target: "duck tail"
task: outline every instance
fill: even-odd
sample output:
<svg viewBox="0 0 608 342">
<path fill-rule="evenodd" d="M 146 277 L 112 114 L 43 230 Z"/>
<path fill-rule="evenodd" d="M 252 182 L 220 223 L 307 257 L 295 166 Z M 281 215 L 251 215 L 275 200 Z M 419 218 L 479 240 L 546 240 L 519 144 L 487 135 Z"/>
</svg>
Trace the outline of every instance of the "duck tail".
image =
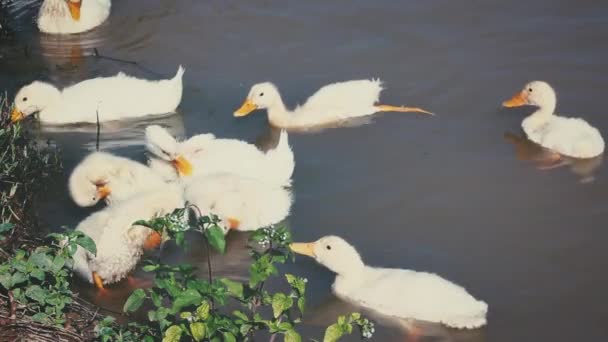
<svg viewBox="0 0 608 342">
<path fill-rule="evenodd" d="M 273 172 L 273 181 L 283 186 L 289 186 L 291 183 L 291 179 L 295 165 L 294 155 L 288 140 L 288 134 L 286 130 L 281 130 L 280 137 L 277 146 L 273 149 L 266 152 L 266 158 L 270 167 Z"/>
<path fill-rule="evenodd" d="M 181 81 L 185 72 L 185 68 L 181 65 L 179 65 L 178 69 L 175 76 L 174 76 L 173 80 L 179 80 L 181 84 Z"/>
</svg>

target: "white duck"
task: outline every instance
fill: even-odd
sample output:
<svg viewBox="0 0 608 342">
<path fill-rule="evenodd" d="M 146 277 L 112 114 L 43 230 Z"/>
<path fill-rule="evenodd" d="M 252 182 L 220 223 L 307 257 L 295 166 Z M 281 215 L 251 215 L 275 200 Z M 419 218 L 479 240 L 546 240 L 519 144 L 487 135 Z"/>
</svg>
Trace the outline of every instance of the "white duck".
<svg viewBox="0 0 608 342">
<path fill-rule="evenodd" d="M 15 98 L 15 105 L 11 117 L 12 122 L 18 121 L 29 115 L 39 112 L 40 122 L 54 124 L 63 124 L 84 122 L 95 123 L 98 115 L 100 121 L 108 121 L 141 117 L 149 115 L 156 115 L 174 112 L 181 101 L 182 95 L 182 77 L 185 70 L 180 66 L 175 76 L 171 79 L 156 81 L 135 78 L 121 73 L 111 77 L 100 77 L 84 81 L 60 90 L 48 83 L 36 81 L 20 89 Z"/>
<path fill-rule="evenodd" d="M 204 215 L 211 213 L 219 216 L 226 227 L 238 230 L 252 230 L 278 223 L 288 216 L 291 205 L 291 194 L 280 186 L 230 174 L 210 174 L 189 179 L 186 189 L 185 200 L 199 207 Z M 129 159 L 102 152 L 95 152 L 86 157 L 75 169 L 70 176 L 69 185 L 71 196 L 79 206 L 92 206 L 103 198 L 114 206 L 148 191 L 166 186 L 165 180 L 149 167 Z M 177 186 L 183 186 L 183 182 L 177 182 Z"/>
<path fill-rule="evenodd" d="M 110 14 L 111 0 L 45 0 L 41 6 L 37 22 L 40 31 L 55 34 L 70 34 L 84 32 L 98 26 L 106 20 Z"/>
<path fill-rule="evenodd" d="M 103 289 L 105 285 L 119 281 L 127 276 L 136 266 L 146 248 L 153 248 L 160 244 L 160 235 L 147 227 L 132 225 L 138 220 L 145 220 L 170 213 L 177 208 L 184 207 L 183 194 L 181 186 L 165 184 L 147 192 L 143 192 L 125 201 L 113 205 L 91 215 L 79 224 L 77 229 L 83 232 L 93 239 L 97 248 L 96 256 L 79 247 L 74 257 L 74 268 L 76 273 L 84 279 L 96 285 L 99 289 Z"/>
<path fill-rule="evenodd" d="M 212 134 L 202 134 L 194 136 L 180 143 L 163 128 L 156 125 L 146 127 L 145 135 L 147 148 L 156 158 L 151 159 L 150 166 L 169 180 L 181 177 L 204 175 L 227 172 L 273 184 L 284 186 L 290 185 L 295 164 L 293 152 L 289 145 L 287 132 L 282 132 L 277 146 L 273 149 L 266 152 L 260 151 L 255 145 L 234 139 L 218 139 Z"/>
<path fill-rule="evenodd" d="M 522 121 L 522 127 L 528 138 L 532 141 L 561 155 L 576 158 L 593 158 L 603 153 L 605 144 L 600 132 L 581 118 L 571 118 L 558 116 L 554 114 L 557 102 L 556 93 L 548 83 L 541 81 L 534 81 L 525 85 L 523 89 L 509 100 L 502 103 L 506 107 L 515 107 L 529 105 L 539 107 L 535 112 Z"/>
<path fill-rule="evenodd" d="M 378 268 L 365 265 L 355 248 L 338 236 L 326 236 L 313 243 L 294 243 L 289 246 L 294 252 L 315 258 L 318 262 L 337 274 L 332 290 L 338 295 L 383 314 L 408 319 L 414 319 L 445 324 L 450 327 L 471 329 L 480 327 L 486 324 L 487 304 L 474 298 L 462 287 L 431 273 L 400 269 Z"/>
<path fill-rule="evenodd" d="M 202 215 L 213 213 L 219 216 L 223 222 L 223 226 L 240 231 L 249 231 L 273 225 L 285 219 L 289 214 L 292 202 L 291 193 L 282 187 L 252 179 L 227 173 L 219 173 L 194 178 L 185 189 L 185 199 L 200 209 Z"/>
<path fill-rule="evenodd" d="M 269 122 L 276 127 L 291 129 L 299 129 L 337 123 L 352 118 L 365 116 L 384 111 L 393 112 L 416 112 L 433 114 L 419 108 L 377 104 L 382 88 L 381 80 L 355 80 L 330 84 L 321 88 L 302 105 L 297 107 L 292 111 L 287 109 L 276 86 L 270 82 L 260 83 L 253 86 L 241 107 L 234 112 L 234 116 L 239 117 L 245 116 L 257 109 L 267 109 Z"/>
<path fill-rule="evenodd" d="M 95 205 L 99 200 L 104 200 L 108 203 L 122 201 L 142 191 L 149 190 L 164 184 L 164 179 L 145 165 L 129 159 L 104 152 L 94 152 L 85 157 L 74 169 L 69 177 L 68 186 L 72 199 L 80 206 L 86 207 Z"/>
</svg>

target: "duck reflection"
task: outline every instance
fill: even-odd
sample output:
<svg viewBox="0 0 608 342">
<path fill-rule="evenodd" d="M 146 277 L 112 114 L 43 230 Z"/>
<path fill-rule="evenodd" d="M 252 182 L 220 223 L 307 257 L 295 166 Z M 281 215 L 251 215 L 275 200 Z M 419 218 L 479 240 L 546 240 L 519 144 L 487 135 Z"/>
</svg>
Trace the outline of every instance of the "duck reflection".
<svg viewBox="0 0 608 342">
<path fill-rule="evenodd" d="M 579 177 L 581 183 L 588 183 L 594 181 L 594 176 L 602 163 L 603 155 L 587 159 L 580 159 L 564 156 L 543 147 L 531 141 L 523 135 L 519 135 L 511 132 L 504 133 L 505 140 L 513 145 L 515 149 L 515 154 L 518 159 L 522 161 L 529 161 L 534 163 L 539 170 L 549 170 L 567 166 L 573 174 Z"/>
<path fill-rule="evenodd" d="M 415 320 L 407 320 L 381 314 L 375 311 L 362 307 L 347 299 L 343 299 L 332 294 L 324 299 L 320 304 L 310 307 L 306 312 L 304 319 L 304 323 L 308 325 L 321 326 L 326 326 L 331 322 L 335 322 L 340 315 L 345 315 L 355 312 L 359 312 L 374 322 L 376 326 L 374 339 L 386 341 L 395 341 L 418 342 L 426 341 L 445 342 L 480 342 L 485 341 L 483 329 L 465 330 L 454 329 L 446 327 L 440 324 Z"/>
</svg>

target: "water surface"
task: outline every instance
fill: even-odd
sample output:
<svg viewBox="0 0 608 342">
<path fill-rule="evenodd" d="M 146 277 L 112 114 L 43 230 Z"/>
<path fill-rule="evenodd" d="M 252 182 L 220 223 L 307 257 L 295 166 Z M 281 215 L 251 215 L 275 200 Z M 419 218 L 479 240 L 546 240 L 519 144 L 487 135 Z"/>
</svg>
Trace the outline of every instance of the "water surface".
<svg viewBox="0 0 608 342">
<path fill-rule="evenodd" d="M 312 240 L 327 234 L 339 234 L 355 244 L 368 264 L 435 272 L 467 288 L 471 293 L 490 304 L 489 323 L 484 329 L 464 333 L 430 326 L 427 333 L 442 341 L 602 341 L 608 340 L 606 229 L 607 173 L 600 160 L 571 163 L 555 169 L 543 162 L 543 151 L 521 138 L 520 122 L 531 109 L 503 110 L 499 104 L 531 79 L 545 79 L 557 88 L 559 112 L 581 115 L 604 132 L 608 132 L 604 101 L 608 87 L 608 1 L 541 0 L 521 3 L 493 0 L 361 1 L 230 0 L 196 1 L 174 0 L 130 1 L 114 1 L 110 21 L 90 33 L 60 38 L 38 33 L 34 23 L 39 1 L 22 1 L 7 8 L 13 39 L 3 38 L 0 48 L 0 86 L 12 96 L 19 86 L 38 78 L 64 86 L 93 76 L 110 75 L 122 71 L 142 77 L 157 78 L 172 76 L 180 63 L 186 67 L 184 98 L 177 115 L 161 119 L 105 125 L 102 130 L 101 148 L 143 161 L 142 130 L 150 122 L 167 124 L 180 137 L 207 131 L 272 147 L 272 136 L 263 112 L 239 120 L 232 117 L 253 83 L 270 80 L 278 85 L 288 106 L 303 102 L 316 88 L 333 81 L 377 77 L 385 81 L 384 102 L 424 107 L 438 114 L 436 118 L 411 114 L 382 114 L 369 124 L 290 136 L 297 164 L 294 176 L 295 202 L 289 222 L 297 240 Z M 330 295 L 333 275 L 310 259 L 300 258 L 284 270 L 309 278 L 309 306 L 304 335 L 317 337 L 338 314 L 359 309 Z M 63 129 L 43 127 L 38 131 L 42 139 L 53 138 L 64 149 L 66 173 L 95 145 L 95 129 L 78 126 Z M 88 213 L 71 203 L 63 187 L 66 178 L 56 181 L 60 191 L 46 204 L 45 217 L 53 226 L 74 225 Z M 232 236 L 229 254 L 213 258 L 218 273 L 239 278 L 247 273 L 246 234 Z M 205 257 L 195 236 L 190 251 L 181 252 L 169 246 L 161 254 L 168 260 L 195 263 L 205 272 Z M 378 317 L 377 341 L 402 341 L 406 338 L 401 323 Z M 114 300 L 103 300 L 103 304 L 118 310 L 129 291 L 123 283 Z M 93 57 L 95 48 L 104 56 L 136 61 L 138 65 Z M 87 299 L 98 300 L 88 286 L 77 286 Z"/>
</svg>

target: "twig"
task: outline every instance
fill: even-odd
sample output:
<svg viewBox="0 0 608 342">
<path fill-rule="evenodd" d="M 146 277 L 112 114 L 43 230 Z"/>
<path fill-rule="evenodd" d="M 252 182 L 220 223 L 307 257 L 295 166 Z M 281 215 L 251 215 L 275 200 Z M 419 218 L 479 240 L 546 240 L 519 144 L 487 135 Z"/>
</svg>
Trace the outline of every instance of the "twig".
<svg viewBox="0 0 608 342">
<path fill-rule="evenodd" d="M 99 52 L 97 48 L 94 48 L 94 57 L 119 62 L 127 64 L 138 65 L 138 62 L 136 61 L 125 60 L 117 58 L 106 56 L 99 54 Z"/>
<path fill-rule="evenodd" d="M 208 274 L 209 282 L 212 283 L 213 281 L 212 268 L 210 250 L 211 247 L 207 238 L 205 236 L 206 250 L 207 258 Z M 199 207 L 193 204 L 189 204 L 189 208 L 190 207 L 196 210 L 198 214 L 198 217 L 202 217 L 202 213 Z"/>
<path fill-rule="evenodd" d="M 99 152 L 100 133 L 100 129 L 99 112 L 97 107 L 96 114 L 96 123 L 97 127 L 96 134 L 96 151 Z"/>
<path fill-rule="evenodd" d="M 14 320 L 16 319 L 16 310 L 17 304 L 14 298 L 12 291 L 8 291 L 9 312 L 9 319 Z"/>
</svg>

